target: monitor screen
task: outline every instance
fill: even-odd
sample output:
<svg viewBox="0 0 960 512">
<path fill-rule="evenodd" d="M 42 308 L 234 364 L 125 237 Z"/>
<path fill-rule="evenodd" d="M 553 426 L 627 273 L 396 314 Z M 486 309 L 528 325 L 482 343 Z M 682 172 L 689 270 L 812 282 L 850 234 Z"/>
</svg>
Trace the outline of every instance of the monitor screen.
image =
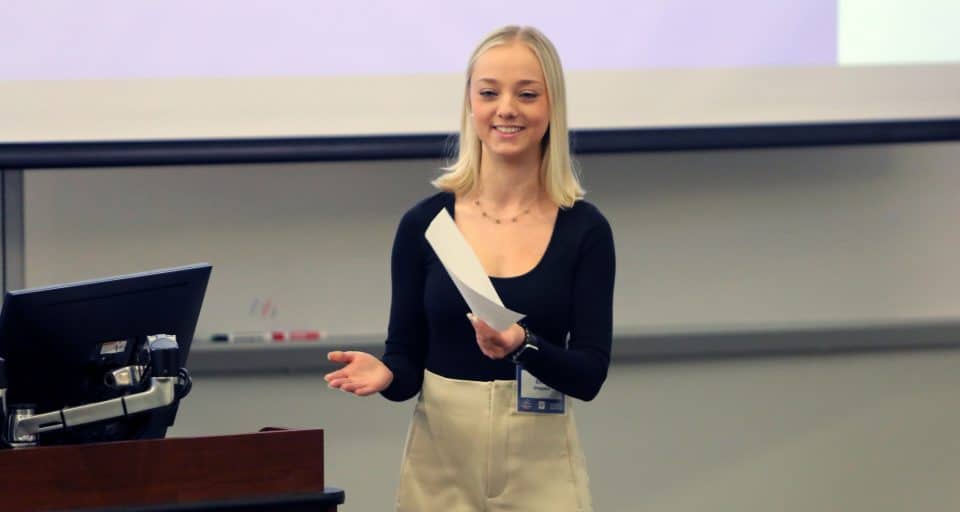
<svg viewBox="0 0 960 512">
<path fill-rule="evenodd" d="M 7 387 L 6 402 L 8 410 L 26 406 L 38 414 L 113 399 L 142 391 L 150 382 L 121 386 L 110 376 L 119 368 L 148 365 L 150 353 L 147 347 L 147 338 L 159 335 L 174 336 L 178 346 L 179 368 L 184 368 L 212 266 L 207 263 L 187 266 L 46 287 L 7 292 L 0 313 L 0 356 L 6 360 Z M 163 437 L 176 413 L 176 402 L 163 409 L 40 433 L 38 444 L 63 444 Z"/>
</svg>

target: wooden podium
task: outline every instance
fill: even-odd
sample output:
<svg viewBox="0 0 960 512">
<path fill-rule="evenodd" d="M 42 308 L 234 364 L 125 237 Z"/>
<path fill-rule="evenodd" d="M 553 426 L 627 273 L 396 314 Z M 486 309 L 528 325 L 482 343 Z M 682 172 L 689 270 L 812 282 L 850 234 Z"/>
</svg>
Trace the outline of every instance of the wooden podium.
<svg viewBox="0 0 960 512">
<path fill-rule="evenodd" d="M 344 491 L 324 487 L 323 430 L 272 430 L 250 434 L 191 438 L 179 438 L 0 450 L 0 510 L 5 512 L 65 510 L 167 511 L 190 512 L 207 510 L 335 511 L 344 501 Z"/>
</svg>

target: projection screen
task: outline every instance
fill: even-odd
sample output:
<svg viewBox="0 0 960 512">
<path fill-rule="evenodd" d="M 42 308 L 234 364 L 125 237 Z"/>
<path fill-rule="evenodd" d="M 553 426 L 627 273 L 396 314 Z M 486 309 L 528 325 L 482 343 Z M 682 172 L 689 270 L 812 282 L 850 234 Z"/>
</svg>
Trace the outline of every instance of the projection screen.
<svg viewBox="0 0 960 512">
<path fill-rule="evenodd" d="M 457 130 L 467 56 L 489 30 L 508 23 L 536 25 L 555 41 L 567 72 L 570 126 L 577 130 L 736 126 L 960 118 L 960 2 L 949 0 L 896 1 L 890 0 L 753 0 L 513 1 L 497 0 L 475 3 L 423 0 L 388 1 L 230 0 L 0 0 L 0 143 L 216 139 L 453 133 Z"/>
</svg>

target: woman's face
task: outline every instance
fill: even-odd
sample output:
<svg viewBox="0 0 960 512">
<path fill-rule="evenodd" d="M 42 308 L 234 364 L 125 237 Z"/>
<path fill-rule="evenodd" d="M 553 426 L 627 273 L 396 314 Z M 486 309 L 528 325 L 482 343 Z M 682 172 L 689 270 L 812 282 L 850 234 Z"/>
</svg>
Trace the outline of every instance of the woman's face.
<svg viewBox="0 0 960 512">
<path fill-rule="evenodd" d="M 532 50 L 523 43 L 514 43 L 491 48 L 479 56 L 475 62 L 470 79 L 469 97 L 474 128 L 486 152 L 507 159 L 520 159 L 532 156 L 540 158 L 541 142 L 549 125 L 549 105 L 544 75 L 538 60 Z"/>
</svg>

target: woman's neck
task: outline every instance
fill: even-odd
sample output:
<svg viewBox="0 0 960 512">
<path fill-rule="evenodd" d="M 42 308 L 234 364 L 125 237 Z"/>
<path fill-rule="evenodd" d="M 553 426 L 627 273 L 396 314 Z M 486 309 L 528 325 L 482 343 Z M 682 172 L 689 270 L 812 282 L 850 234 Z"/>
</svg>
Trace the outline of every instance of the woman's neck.
<svg viewBox="0 0 960 512">
<path fill-rule="evenodd" d="M 527 159 L 509 160 L 491 158 L 486 154 L 482 156 L 479 177 L 479 186 L 473 194 L 481 201 L 497 208 L 508 208 L 512 206 L 532 205 L 541 197 L 542 184 L 540 180 L 540 157 Z"/>
</svg>

